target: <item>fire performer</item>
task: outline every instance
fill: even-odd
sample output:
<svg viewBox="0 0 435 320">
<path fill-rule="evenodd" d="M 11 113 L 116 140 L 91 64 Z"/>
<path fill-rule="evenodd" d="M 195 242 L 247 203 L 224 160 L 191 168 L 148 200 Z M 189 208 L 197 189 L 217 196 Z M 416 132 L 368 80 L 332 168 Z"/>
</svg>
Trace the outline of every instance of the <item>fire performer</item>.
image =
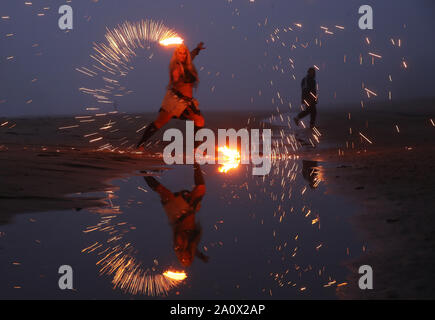
<svg viewBox="0 0 435 320">
<path fill-rule="evenodd" d="M 177 118 L 183 120 L 193 120 L 195 125 L 195 132 L 204 126 L 204 119 L 198 107 L 199 105 L 198 101 L 193 98 L 193 88 L 198 86 L 199 79 L 197 70 L 192 62 L 201 50 L 205 49 L 203 42 L 200 42 L 192 52 L 189 51 L 186 45 L 182 44 L 176 48 L 171 59 L 169 67 L 169 75 L 170 79 L 166 94 L 163 100 L 157 119 L 145 128 L 142 138 L 137 145 L 137 149 L 148 140 L 148 139 L 173 118 Z"/>
<path fill-rule="evenodd" d="M 204 179 L 199 164 L 194 164 L 194 178 L 195 186 L 192 191 L 184 190 L 173 193 L 166 188 L 153 177 L 148 176 L 144 178 L 150 188 L 154 191 L 159 194 L 163 206 L 173 231 L 173 247 L 178 259 L 183 266 L 187 267 L 191 265 L 195 256 L 199 258 L 204 262 L 208 262 L 208 257 L 199 251 L 198 247 L 202 233 L 201 225 L 196 221 L 195 217 L 201 206 L 201 201 L 204 196 L 206 191 Z"/>
<path fill-rule="evenodd" d="M 311 67 L 308 69 L 307 76 L 302 80 L 301 84 L 302 92 L 301 103 L 305 106 L 305 110 L 299 113 L 297 117 L 294 118 L 295 123 L 299 126 L 299 121 L 310 113 L 310 128 L 314 128 L 316 119 L 317 111 L 316 107 L 317 103 L 317 90 L 316 86 L 317 86 L 315 77 L 316 75 L 315 68 Z"/>
</svg>

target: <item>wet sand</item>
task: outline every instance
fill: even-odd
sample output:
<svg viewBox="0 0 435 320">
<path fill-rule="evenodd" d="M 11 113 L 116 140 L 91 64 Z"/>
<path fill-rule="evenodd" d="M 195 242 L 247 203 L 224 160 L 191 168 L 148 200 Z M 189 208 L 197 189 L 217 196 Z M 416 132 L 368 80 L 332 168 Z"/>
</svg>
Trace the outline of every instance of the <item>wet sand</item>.
<svg viewBox="0 0 435 320">
<path fill-rule="evenodd" d="M 434 196 L 431 190 L 434 179 L 435 148 L 431 142 L 434 128 L 429 120 L 435 115 L 428 113 L 431 101 L 409 110 L 409 104 L 390 106 L 368 106 L 363 110 L 352 112 L 350 116 L 345 108 L 328 112 L 319 108 L 319 129 L 322 135 L 321 141 L 331 147 L 300 150 L 301 157 L 322 161 L 329 164 L 325 174 L 328 192 L 347 196 L 363 206 L 363 210 L 351 220 L 358 235 L 368 243 L 367 253 L 347 264 L 351 272 L 348 285 L 339 288 L 338 295 L 342 298 L 435 298 L 435 278 L 433 274 L 435 259 L 434 219 L 433 213 Z M 103 204 L 99 198 L 80 197 L 80 193 L 106 190 L 111 180 L 163 165 L 160 158 L 153 155 L 162 148 L 158 145 L 150 146 L 152 153 L 138 155 L 132 147 L 139 135 L 133 131 L 148 122 L 149 116 L 119 114 L 107 116 L 92 117 L 93 122 L 81 122 L 83 118 L 76 119 L 69 117 L 59 118 L 7 119 L 8 124 L 0 128 L 0 176 L 2 180 L 0 187 L 0 223 L 10 222 L 14 214 L 69 209 L 79 209 Z M 206 117 L 209 127 L 226 127 L 239 128 L 245 126 L 249 117 L 255 116 L 256 121 L 269 114 L 265 112 L 254 114 L 211 113 Z M 357 286 L 357 268 L 363 264 L 370 264 L 374 271 L 374 290 L 362 292 Z M 96 151 L 94 145 L 102 145 L 108 142 L 119 148 L 113 152 L 105 150 Z M 177 120 L 173 125 L 182 128 L 183 123 Z M 93 138 L 100 138 L 104 141 L 91 142 Z M 372 143 L 364 139 L 359 132 L 369 139 Z M 251 120 L 250 125 L 257 126 L 256 122 Z M 110 129 L 98 130 L 112 125 Z M 71 126 L 75 128 L 58 129 Z"/>
<path fill-rule="evenodd" d="M 0 123 L 8 123 L 0 128 L 0 175 L 2 182 L 0 186 L 0 223 L 8 223 L 13 214 L 65 209 L 80 209 L 102 204 L 98 198 L 80 197 L 80 194 L 105 190 L 109 185 L 110 180 L 129 175 L 135 175 L 138 171 L 150 169 L 164 164 L 158 153 L 162 151 L 162 147 L 153 143 L 147 147 L 150 152 L 144 153 L 133 148 L 141 134 L 134 132 L 149 122 L 154 115 L 137 115 L 115 114 L 111 115 L 92 117 L 95 121 L 89 122 L 88 116 L 31 118 L 1 119 Z M 232 114 L 230 119 L 226 114 L 210 114 L 209 126 L 217 128 L 224 121 L 234 128 L 239 128 L 245 126 L 248 118 L 246 114 L 238 113 Z M 103 145 L 107 142 L 120 147 L 113 152 L 106 149 L 98 150 L 98 146 Z M 184 121 L 173 121 L 164 128 L 173 127 L 183 129 Z M 109 122 L 113 122 L 113 132 L 98 130 L 105 127 Z M 161 131 L 153 138 L 156 142 L 162 135 Z M 89 142 L 100 137 L 105 141 Z M 257 113 L 260 120 L 264 113 Z"/>
<path fill-rule="evenodd" d="M 349 281 L 349 285 L 338 290 L 339 297 L 346 299 L 433 299 L 435 295 L 435 219 L 434 213 L 435 195 L 433 188 L 435 177 L 435 147 L 433 140 L 435 129 L 430 120 L 435 116 L 434 107 L 435 101 L 415 101 L 392 106 L 374 105 L 358 112 L 352 112 L 350 121 L 346 110 L 330 112 L 325 112 L 320 122 L 320 127 L 324 126 L 325 136 L 337 142 L 337 146 L 343 153 L 339 156 L 326 152 L 320 155 L 323 160 L 332 161 L 336 166 L 326 171 L 326 180 L 331 193 L 341 194 L 363 205 L 363 210 L 351 220 L 360 237 L 368 243 L 368 250 L 361 257 L 346 264 L 352 272 Z M 362 265 L 369 265 L 373 268 L 374 278 L 374 289 L 362 291 L 358 286 L 358 268 Z M 331 125 L 341 129 L 341 139 L 339 132 L 328 130 Z M 359 135 L 359 131 L 371 140 L 372 145 Z M 349 135 L 349 127 L 353 128 L 353 134 Z M 355 146 L 352 150 L 352 140 Z"/>
</svg>

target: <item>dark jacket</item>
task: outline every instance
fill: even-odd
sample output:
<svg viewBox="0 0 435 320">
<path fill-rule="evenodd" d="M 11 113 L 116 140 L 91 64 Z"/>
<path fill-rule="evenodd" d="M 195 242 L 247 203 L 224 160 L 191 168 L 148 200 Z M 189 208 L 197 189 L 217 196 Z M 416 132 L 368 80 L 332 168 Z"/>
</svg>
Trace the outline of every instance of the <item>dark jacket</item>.
<svg viewBox="0 0 435 320">
<path fill-rule="evenodd" d="M 302 80 L 301 84 L 302 92 L 301 102 L 302 104 L 306 103 L 303 101 L 306 101 L 309 105 L 309 106 L 317 104 L 317 101 L 315 97 L 317 97 L 316 81 L 315 78 L 309 77 L 308 75 Z"/>
</svg>

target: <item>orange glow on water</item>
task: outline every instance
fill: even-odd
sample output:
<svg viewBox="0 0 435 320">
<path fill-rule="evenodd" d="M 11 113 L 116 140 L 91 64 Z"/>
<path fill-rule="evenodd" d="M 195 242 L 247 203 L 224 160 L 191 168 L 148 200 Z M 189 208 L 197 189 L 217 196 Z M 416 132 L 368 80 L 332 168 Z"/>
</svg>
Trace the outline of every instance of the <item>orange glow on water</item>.
<svg viewBox="0 0 435 320">
<path fill-rule="evenodd" d="M 240 153 L 236 150 L 229 149 L 226 145 L 225 147 L 221 147 L 217 150 L 223 155 L 223 161 L 222 165 L 219 169 L 219 172 L 227 173 L 230 169 L 235 169 L 240 165 L 241 159 Z"/>
</svg>

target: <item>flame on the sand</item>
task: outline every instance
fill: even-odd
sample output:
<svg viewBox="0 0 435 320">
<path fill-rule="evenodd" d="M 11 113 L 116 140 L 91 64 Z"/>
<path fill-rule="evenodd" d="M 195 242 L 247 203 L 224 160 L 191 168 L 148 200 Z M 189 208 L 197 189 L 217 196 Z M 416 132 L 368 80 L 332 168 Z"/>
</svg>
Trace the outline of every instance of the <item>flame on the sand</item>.
<svg viewBox="0 0 435 320">
<path fill-rule="evenodd" d="M 182 38 L 178 37 L 171 37 L 169 38 L 163 39 L 158 43 L 163 46 L 178 45 L 183 43 L 185 41 Z"/>
<path fill-rule="evenodd" d="M 169 270 L 163 273 L 163 275 L 167 278 L 171 279 L 172 280 L 181 281 L 187 278 L 187 276 L 185 272 L 169 271 Z"/>
<path fill-rule="evenodd" d="M 236 150 L 231 149 L 226 146 L 225 147 L 221 147 L 217 150 L 223 155 L 222 165 L 219 169 L 219 172 L 226 173 L 230 170 L 232 169 L 236 169 L 240 164 L 241 160 L 240 153 Z"/>
</svg>

